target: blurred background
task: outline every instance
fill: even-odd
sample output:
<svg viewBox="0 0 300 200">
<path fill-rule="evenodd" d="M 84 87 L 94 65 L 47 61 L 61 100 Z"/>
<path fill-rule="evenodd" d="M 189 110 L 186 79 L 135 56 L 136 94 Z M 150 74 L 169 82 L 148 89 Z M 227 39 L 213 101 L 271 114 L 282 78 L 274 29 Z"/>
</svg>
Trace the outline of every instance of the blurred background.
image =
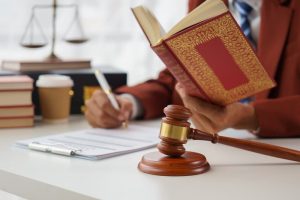
<svg viewBox="0 0 300 200">
<path fill-rule="evenodd" d="M 63 36 L 74 17 L 74 10 L 70 9 L 58 9 L 57 18 L 57 35 L 58 39 L 56 52 L 60 57 L 69 59 L 76 58 L 85 58 L 92 59 L 93 65 L 100 65 L 111 66 L 122 70 L 128 73 L 128 84 L 132 85 L 150 78 L 156 77 L 158 73 L 164 66 L 152 51 L 146 39 L 130 11 L 130 7 L 136 6 L 142 4 L 147 6 L 156 16 L 167 31 L 186 14 L 187 8 L 187 0 L 62 0 L 58 0 L 58 4 L 70 4 L 74 3 L 79 5 L 80 18 L 85 34 L 90 40 L 85 43 L 77 45 L 67 43 L 63 40 Z M 21 38 L 30 19 L 32 5 L 51 4 L 53 0 L 0 0 L 0 62 L 3 60 L 42 59 L 49 55 L 50 48 L 50 44 L 44 47 L 36 49 L 28 49 L 20 46 Z M 36 12 L 36 16 L 48 40 L 51 38 L 51 9 L 43 9 Z M 11 195 L 0 190 L 0 199 L 11 200 L 20 200 L 21 198 Z"/>
<path fill-rule="evenodd" d="M 132 85 L 150 78 L 156 77 L 158 73 L 164 66 L 152 51 L 146 39 L 130 11 L 130 7 L 136 6 L 141 4 L 147 6 L 155 15 L 161 23 L 165 30 L 168 30 L 180 20 L 185 14 L 187 10 L 187 0 L 68 0 L 60 1 L 58 0 L 58 4 L 70 4 L 74 3 L 79 5 L 80 20 L 86 36 L 90 39 L 88 42 L 78 45 L 66 43 L 63 39 L 64 34 L 72 21 L 74 16 L 74 10 L 62 8 L 58 9 L 57 18 L 57 35 L 58 39 L 56 52 L 60 57 L 69 59 L 76 58 L 88 58 L 92 59 L 93 65 L 100 65 L 111 66 L 122 70 L 128 73 L 128 84 Z M 36 49 L 27 49 L 19 45 L 22 35 L 30 18 L 32 6 L 36 4 L 51 4 L 53 0 L 0 0 L 0 61 L 6 59 L 14 60 L 19 59 L 41 59 L 47 56 L 50 50 L 50 44 L 44 47 Z M 42 9 L 36 12 L 36 17 L 40 23 L 45 34 L 49 41 L 51 34 L 51 9 Z"/>
</svg>

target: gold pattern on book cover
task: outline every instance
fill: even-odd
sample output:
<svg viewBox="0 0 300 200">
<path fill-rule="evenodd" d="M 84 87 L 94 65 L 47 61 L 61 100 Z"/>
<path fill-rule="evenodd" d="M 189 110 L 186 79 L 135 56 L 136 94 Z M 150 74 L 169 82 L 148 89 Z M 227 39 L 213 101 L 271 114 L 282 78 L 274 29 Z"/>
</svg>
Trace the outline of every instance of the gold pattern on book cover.
<svg viewBox="0 0 300 200">
<path fill-rule="evenodd" d="M 175 36 L 165 42 L 182 63 L 193 78 L 201 87 L 205 93 L 209 96 L 211 100 L 217 104 L 224 105 L 237 101 L 239 99 L 249 96 L 258 92 L 263 89 L 274 87 L 274 82 L 269 77 L 267 73 L 264 69 L 251 48 L 249 44 L 242 44 L 247 42 L 235 23 L 231 15 L 228 13 L 220 17 L 198 27 Z M 249 82 L 229 90 L 226 90 L 218 78 L 203 58 L 197 51 L 195 47 L 216 37 L 219 37 L 230 54 L 249 80 Z"/>
<path fill-rule="evenodd" d="M 174 77 L 176 77 L 187 87 L 188 87 L 191 92 L 192 95 L 199 96 L 203 96 L 201 97 L 207 100 L 207 98 L 197 89 L 197 85 L 192 81 L 191 81 L 189 77 L 185 71 L 175 59 L 173 56 L 164 44 L 160 44 L 151 48 L 158 54 L 161 59 L 169 69 L 170 73 L 172 73 Z"/>
</svg>

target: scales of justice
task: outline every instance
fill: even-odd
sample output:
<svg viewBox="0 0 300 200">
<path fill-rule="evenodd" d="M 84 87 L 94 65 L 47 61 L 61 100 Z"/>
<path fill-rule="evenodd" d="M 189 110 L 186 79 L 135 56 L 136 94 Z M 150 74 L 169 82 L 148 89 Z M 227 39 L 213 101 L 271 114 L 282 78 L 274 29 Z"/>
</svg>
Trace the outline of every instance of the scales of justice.
<svg viewBox="0 0 300 200">
<path fill-rule="evenodd" d="M 36 10 L 48 9 L 52 9 L 52 24 L 51 47 L 50 55 L 41 61 L 29 62 L 33 64 L 38 64 L 46 70 L 50 70 L 53 68 L 57 69 L 61 69 L 90 68 L 90 60 L 71 60 L 67 61 L 62 59 L 55 54 L 55 48 L 57 40 L 57 12 L 58 8 L 67 9 L 74 9 L 74 16 L 63 37 L 64 41 L 74 44 L 79 44 L 87 42 L 88 40 L 83 31 L 79 16 L 79 10 L 77 4 L 71 4 L 63 5 L 57 4 L 57 0 L 53 0 L 52 4 L 48 5 L 37 5 L 33 6 L 30 19 L 21 38 L 20 45 L 26 48 L 30 48 L 32 49 L 44 47 L 49 44 L 48 40 L 36 15 Z M 73 34 L 76 30 L 77 34 Z M 39 36 L 39 38 L 36 37 Z"/>
</svg>

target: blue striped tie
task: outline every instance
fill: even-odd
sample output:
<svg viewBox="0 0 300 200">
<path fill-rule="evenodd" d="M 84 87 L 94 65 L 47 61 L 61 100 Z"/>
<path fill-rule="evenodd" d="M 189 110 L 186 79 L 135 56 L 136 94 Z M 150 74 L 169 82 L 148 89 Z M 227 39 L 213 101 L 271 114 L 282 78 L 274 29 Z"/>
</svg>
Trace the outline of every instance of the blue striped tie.
<svg viewBox="0 0 300 200">
<path fill-rule="evenodd" d="M 251 12 L 252 12 L 253 8 L 248 4 L 243 1 L 237 0 L 235 0 L 234 3 L 234 5 L 240 16 L 240 26 L 244 34 L 249 40 L 252 44 L 254 48 L 256 44 L 251 34 L 251 28 L 250 23 L 248 17 Z"/>
<path fill-rule="evenodd" d="M 248 17 L 251 12 L 253 9 L 250 5 L 244 2 L 239 0 L 235 0 L 234 3 L 234 5 L 240 16 L 240 26 L 244 34 L 248 39 L 254 48 L 255 48 L 256 45 L 254 40 L 251 34 L 251 28 L 250 23 Z M 252 101 L 251 97 L 250 97 L 239 100 L 242 103 L 249 103 Z"/>
</svg>

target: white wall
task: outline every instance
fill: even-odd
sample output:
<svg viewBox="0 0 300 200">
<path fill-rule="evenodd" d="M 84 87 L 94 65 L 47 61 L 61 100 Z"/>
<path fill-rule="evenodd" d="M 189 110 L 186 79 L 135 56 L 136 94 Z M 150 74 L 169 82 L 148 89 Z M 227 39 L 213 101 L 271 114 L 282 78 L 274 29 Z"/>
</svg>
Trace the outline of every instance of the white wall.
<svg viewBox="0 0 300 200">
<path fill-rule="evenodd" d="M 130 85 L 134 84 L 152 77 L 156 77 L 157 73 L 162 69 L 163 65 L 150 48 L 145 38 L 130 11 L 130 7 L 142 4 L 147 5 L 154 13 L 165 28 L 167 30 L 185 15 L 187 8 L 187 0 L 65 0 L 58 3 L 78 3 L 80 6 L 81 17 L 84 27 L 86 33 L 90 39 L 87 43 L 80 45 L 74 45 L 65 43 L 61 38 L 72 18 L 72 11 L 65 9 L 58 10 L 58 29 L 59 41 L 57 47 L 57 54 L 64 58 L 92 58 L 93 63 L 97 64 L 114 66 L 128 72 Z M 32 58 L 36 59 L 46 57 L 49 51 L 50 45 L 40 49 L 26 49 L 19 46 L 19 42 L 22 34 L 29 19 L 31 8 L 33 4 L 50 4 L 51 0 L 0 0 L 0 60 L 7 59 L 15 59 Z M 39 11 L 37 15 L 48 37 L 50 36 L 50 16 L 51 12 L 49 11 Z"/>
</svg>

